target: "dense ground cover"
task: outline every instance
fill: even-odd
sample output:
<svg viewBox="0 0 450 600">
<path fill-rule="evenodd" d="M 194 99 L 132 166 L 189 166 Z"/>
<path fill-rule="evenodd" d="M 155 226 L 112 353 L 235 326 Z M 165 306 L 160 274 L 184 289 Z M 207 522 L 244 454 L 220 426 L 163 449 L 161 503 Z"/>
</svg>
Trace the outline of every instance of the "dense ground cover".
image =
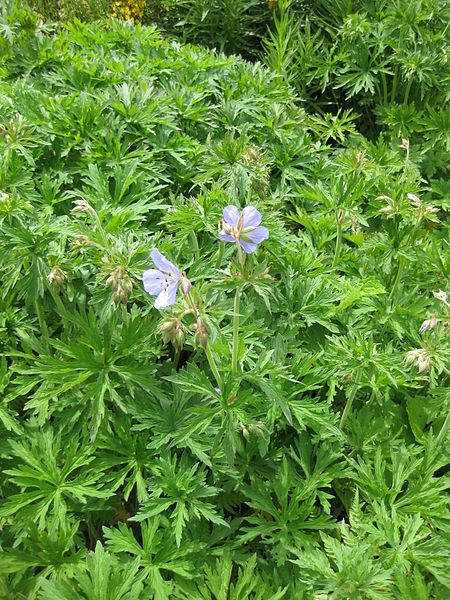
<svg viewBox="0 0 450 600">
<path fill-rule="evenodd" d="M 309 114 L 299 105 L 296 84 L 279 71 L 163 39 L 156 30 L 112 21 L 86 25 L 77 22 L 58 27 L 40 24 L 30 12 L 3 13 L 0 74 L 1 362 L 1 419 L 0 592 L 3 598 L 77 599 L 177 599 L 444 598 L 449 584 L 447 486 L 449 271 L 448 202 L 442 154 L 446 146 L 445 130 L 417 129 L 417 144 L 396 128 L 367 140 L 350 121 Z M 239 255 L 235 244 L 219 241 L 222 212 L 227 205 L 256 206 L 270 235 L 252 254 Z M 156 247 L 185 273 L 193 288 L 181 281 L 176 304 L 158 310 L 142 285 L 142 272 L 154 267 L 149 253 Z"/>
</svg>

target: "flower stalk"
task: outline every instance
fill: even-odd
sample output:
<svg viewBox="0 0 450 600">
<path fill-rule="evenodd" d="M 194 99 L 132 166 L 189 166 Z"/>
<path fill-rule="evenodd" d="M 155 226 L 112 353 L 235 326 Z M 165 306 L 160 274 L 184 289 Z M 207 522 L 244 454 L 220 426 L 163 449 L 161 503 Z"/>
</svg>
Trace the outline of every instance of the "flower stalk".
<svg viewBox="0 0 450 600">
<path fill-rule="evenodd" d="M 237 288 L 235 295 L 234 301 L 233 322 L 232 354 L 232 375 L 235 376 L 238 370 L 239 338 L 239 326 L 240 294 L 241 293 L 240 288 Z"/>
<path fill-rule="evenodd" d="M 205 352 L 209 365 L 217 383 L 218 387 L 223 391 L 223 381 L 217 366 L 214 356 L 212 352 L 211 347 L 208 336 L 205 336 L 205 340 L 203 344 L 201 344 Z M 191 292 L 188 292 L 185 297 L 187 302 L 189 306 L 193 311 L 196 316 L 201 316 L 192 296 Z"/>
<path fill-rule="evenodd" d="M 337 209 L 336 214 L 336 223 L 337 231 L 336 240 L 335 251 L 332 264 L 332 269 L 336 266 L 340 253 L 342 244 L 343 226 L 343 217 Z"/>
<path fill-rule="evenodd" d="M 450 410 L 447 414 L 446 418 L 442 427 L 438 435 L 436 442 L 437 446 L 439 446 L 443 444 L 445 440 L 450 423 Z"/>
<path fill-rule="evenodd" d="M 343 412 L 341 416 L 340 424 L 340 428 L 343 429 L 354 400 L 356 396 L 356 393 L 358 389 L 362 374 L 361 370 L 357 370 L 353 381 L 353 385 L 351 389 Z"/>
</svg>

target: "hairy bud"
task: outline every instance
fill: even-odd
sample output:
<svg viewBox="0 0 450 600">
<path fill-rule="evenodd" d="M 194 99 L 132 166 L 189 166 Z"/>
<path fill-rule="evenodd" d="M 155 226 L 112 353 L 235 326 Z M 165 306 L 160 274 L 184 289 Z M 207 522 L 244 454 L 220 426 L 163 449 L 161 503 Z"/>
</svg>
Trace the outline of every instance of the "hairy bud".
<svg viewBox="0 0 450 600">
<path fill-rule="evenodd" d="M 195 328 L 194 339 L 197 345 L 201 345 L 205 349 L 207 345 L 208 341 L 208 331 L 201 318 L 202 317 L 198 317 L 196 323 L 194 327 Z"/>
<path fill-rule="evenodd" d="M 185 339 L 184 327 L 181 320 L 177 318 L 171 318 L 162 324 L 157 333 L 161 333 L 163 338 L 164 343 L 172 342 L 174 346 L 179 348 L 183 346 Z"/>
<path fill-rule="evenodd" d="M 93 212 L 94 208 L 93 210 L 92 206 L 83 198 L 76 200 L 73 202 L 74 206 L 71 211 L 72 213 L 85 212 Z"/>
<path fill-rule="evenodd" d="M 445 291 L 441 290 L 437 291 L 439 292 L 433 292 L 434 297 L 442 302 L 446 306 L 450 308 L 450 304 L 447 299 L 447 294 Z"/>
<path fill-rule="evenodd" d="M 419 333 L 422 334 L 429 330 L 431 330 L 435 328 L 438 324 L 438 319 L 434 315 L 429 319 L 425 320 L 422 324 L 419 330 Z"/>
<path fill-rule="evenodd" d="M 114 302 L 117 303 L 127 304 L 129 295 L 131 294 L 133 287 L 132 281 L 128 275 L 123 267 L 117 267 L 109 277 L 106 281 L 106 285 L 112 287 L 114 292 Z"/>
<path fill-rule="evenodd" d="M 180 281 L 181 288 L 184 295 L 187 296 L 190 292 L 192 288 L 192 284 L 191 283 L 187 277 L 183 276 Z"/>
<path fill-rule="evenodd" d="M 432 364 L 432 361 L 426 349 L 420 348 L 418 349 L 414 349 L 408 352 L 407 352 L 404 363 L 406 366 L 411 364 L 417 367 L 420 374 L 428 370 Z"/>
<path fill-rule="evenodd" d="M 59 286 L 62 285 L 67 278 L 67 276 L 66 272 L 61 269 L 58 265 L 55 265 L 47 277 L 48 280 L 51 285 Z"/>
</svg>

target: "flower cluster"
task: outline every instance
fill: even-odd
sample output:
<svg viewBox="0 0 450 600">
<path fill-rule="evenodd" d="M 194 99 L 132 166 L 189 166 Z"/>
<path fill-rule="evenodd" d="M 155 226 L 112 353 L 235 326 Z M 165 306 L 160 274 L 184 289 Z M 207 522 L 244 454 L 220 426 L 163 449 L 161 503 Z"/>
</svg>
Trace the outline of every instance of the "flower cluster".
<svg viewBox="0 0 450 600">
<path fill-rule="evenodd" d="M 110 16 L 132 22 L 134 23 L 142 21 L 146 5 L 146 0 L 117 0 L 113 2 L 112 9 Z"/>
<path fill-rule="evenodd" d="M 222 229 L 219 234 L 219 240 L 234 243 L 248 254 L 253 253 L 261 242 L 269 238 L 268 228 L 260 225 L 262 217 L 259 211 L 252 206 L 246 206 L 241 213 L 235 205 L 229 205 L 223 210 Z M 180 284 L 185 296 L 189 294 L 191 286 L 189 281 L 174 264 L 161 254 L 155 247 L 150 254 L 156 269 L 147 269 L 143 274 L 143 285 L 146 292 L 156 297 L 154 305 L 157 309 L 166 307 L 175 304 L 177 291 Z"/>
</svg>

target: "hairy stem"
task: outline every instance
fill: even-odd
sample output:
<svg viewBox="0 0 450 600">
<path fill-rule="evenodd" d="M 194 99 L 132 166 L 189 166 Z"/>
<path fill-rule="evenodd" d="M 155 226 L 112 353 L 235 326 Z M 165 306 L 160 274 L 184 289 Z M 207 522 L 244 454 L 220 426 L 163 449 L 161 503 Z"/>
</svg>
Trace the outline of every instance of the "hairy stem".
<svg viewBox="0 0 450 600">
<path fill-rule="evenodd" d="M 175 349 L 173 361 L 173 367 L 175 371 L 177 371 L 181 354 L 181 347 L 177 346 Z"/>
<path fill-rule="evenodd" d="M 348 415 L 350 411 L 358 389 L 361 378 L 361 370 L 358 370 L 354 378 L 353 385 L 348 396 L 346 404 L 343 412 L 341 416 L 340 424 L 340 428 L 342 429 L 347 419 Z"/>
<path fill-rule="evenodd" d="M 396 293 L 401 280 L 405 264 L 405 260 L 403 256 L 400 256 L 398 261 L 398 265 L 397 272 L 389 297 L 391 300 L 395 295 Z"/>
<path fill-rule="evenodd" d="M 239 321 L 240 299 L 240 289 L 238 288 L 235 295 L 234 301 L 233 324 L 232 354 L 232 374 L 233 376 L 237 374 L 238 366 L 239 340 Z"/>
<path fill-rule="evenodd" d="M 333 269 L 336 265 L 339 257 L 342 244 L 342 238 L 343 230 L 341 217 L 338 210 L 336 213 L 336 222 L 337 230 L 335 250 L 334 256 L 332 264 Z"/>
<path fill-rule="evenodd" d="M 214 358 L 209 340 L 207 338 L 206 343 L 203 347 L 210 367 L 218 386 L 222 393 L 223 389 L 223 381 Z M 189 292 L 185 297 L 188 304 L 193 311 L 195 315 L 200 316 L 200 312 L 198 308 L 195 303 L 191 293 Z"/>
<path fill-rule="evenodd" d="M 216 269 L 218 269 L 220 268 L 224 252 L 225 246 L 224 242 L 219 242 L 219 249 L 217 254 L 216 263 Z"/>
<path fill-rule="evenodd" d="M 190 236 L 192 240 L 195 252 L 196 259 L 199 260 L 200 260 L 200 250 L 196 234 L 194 231 L 191 231 Z"/>
<path fill-rule="evenodd" d="M 34 305 L 37 317 L 39 322 L 40 330 L 41 334 L 45 340 L 45 344 L 48 349 L 49 334 L 48 329 L 39 300 L 35 300 Z"/>
<path fill-rule="evenodd" d="M 408 81 L 405 92 L 404 99 L 404 105 L 407 106 L 409 101 L 409 96 L 411 89 L 412 84 L 413 82 L 413 78 L 411 77 Z"/>
<path fill-rule="evenodd" d="M 219 389 L 223 392 L 223 381 L 215 361 L 214 356 L 212 352 L 209 340 L 208 340 L 204 349 L 209 365 L 218 385 Z"/>
<path fill-rule="evenodd" d="M 436 442 L 438 446 L 442 445 L 442 444 L 445 440 L 449 426 L 450 422 L 450 410 L 447 414 L 446 418 L 442 427 L 438 435 Z"/>
</svg>

